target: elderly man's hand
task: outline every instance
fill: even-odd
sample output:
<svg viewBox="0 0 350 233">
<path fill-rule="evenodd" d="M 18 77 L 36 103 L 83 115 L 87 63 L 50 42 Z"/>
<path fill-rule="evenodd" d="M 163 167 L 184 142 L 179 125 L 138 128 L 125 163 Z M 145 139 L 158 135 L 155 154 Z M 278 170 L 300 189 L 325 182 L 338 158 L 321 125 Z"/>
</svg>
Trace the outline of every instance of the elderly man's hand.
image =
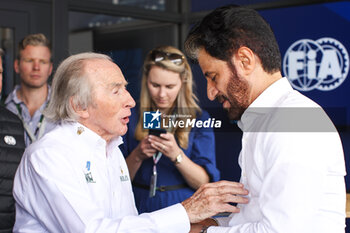
<svg viewBox="0 0 350 233">
<path fill-rule="evenodd" d="M 228 212 L 235 213 L 239 212 L 239 208 L 230 204 L 231 203 L 241 203 L 243 204 L 248 203 L 248 199 L 243 196 L 248 194 L 248 190 L 244 189 L 243 184 L 235 182 L 225 181 L 220 181 L 218 182 L 205 184 L 200 187 L 191 197 L 182 202 L 182 204 L 186 210 L 189 217 L 191 223 L 196 223 L 201 221 L 207 218 L 223 212 Z"/>
</svg>

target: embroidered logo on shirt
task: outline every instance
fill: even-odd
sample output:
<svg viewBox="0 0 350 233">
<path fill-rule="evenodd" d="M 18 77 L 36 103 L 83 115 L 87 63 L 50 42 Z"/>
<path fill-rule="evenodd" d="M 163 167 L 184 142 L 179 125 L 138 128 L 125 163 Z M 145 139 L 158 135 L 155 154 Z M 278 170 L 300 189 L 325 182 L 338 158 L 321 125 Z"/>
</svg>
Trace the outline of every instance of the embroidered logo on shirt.
<svg viewBox="0 0 350 233">
<path fill-rule="evenodd" d="M 91 171 L 90 172 L 91 162 L 89 161 L 87 161 L 86 167 L 85 178 L 88 184 L 89 183 L 95 183 L 97 182 L 93 179 Z"/>
<path fill-rule="evenodd" d="M 77 134 L 80 135 L 84 132 L 84 128 L 80 126 L 77 128 Z"/>
<path fill-rule="evenodd" d="M 7 135 L 5 136 L 4 137 L 4 142 L 9 145 L 13 146 L 16 145 L 16 139 L 12 136 Z"/>
<path fill-rule="evenodd" d="M 122 182 L 126 181 L 130 180 L 129 179 L 128 175 L 124 175 L 124 172 L 122 168 L 120 166 L 121 174 L 120 179 Z"/>
</svg>

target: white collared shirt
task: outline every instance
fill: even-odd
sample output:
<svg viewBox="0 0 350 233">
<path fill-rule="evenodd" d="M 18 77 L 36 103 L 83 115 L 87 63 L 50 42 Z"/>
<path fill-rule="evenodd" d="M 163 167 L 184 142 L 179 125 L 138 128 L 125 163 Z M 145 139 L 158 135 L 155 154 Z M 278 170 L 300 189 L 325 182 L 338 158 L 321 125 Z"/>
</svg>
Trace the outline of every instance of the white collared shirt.
<svg viewBox="0 0 350 233">
<path fill-rule="evenodd" d="M 128 169 L 123 156 L 118 147 L 122 142 L 122 138 L 118 137 L 108 143 L 99 136 L 87 128 L 77 123 L 66 123 L 58 126 L 37 142 L 33 143 L 25 152 L 15 178 L 14 189 L 14 195 L 16 202 L 16 220 L 14 232 L 70 232 L 74 233 L 83 232 L 188 232 L 190 227 L 189 220 L 185 210 L 181 204 L 174 205 L 162 210 L 146 214 L 138 215 L 135 205 Z"/>
<path fill-rule="evenodd" d="M 286 78 L 282 78 L 271 85 L 249 106 L 238 123 L 243 132 L 242 141 L 242 148 L 239 159 L 239 163 L 242 170 L 241 181 L 249 191 L 249 203 L 245 205 L 239 205 L 240 213 L 234 214 L 227 218 L 219 218 L 220 227 L 210 227 L 207 232 L 244 233 L 344 233 L 345 225 L 345 186 L 344 177 L 346 173 L 342 145 L 338 133 L 329 119 L 318 105 L 298 92 L 293 90 Z"/>
</svg>

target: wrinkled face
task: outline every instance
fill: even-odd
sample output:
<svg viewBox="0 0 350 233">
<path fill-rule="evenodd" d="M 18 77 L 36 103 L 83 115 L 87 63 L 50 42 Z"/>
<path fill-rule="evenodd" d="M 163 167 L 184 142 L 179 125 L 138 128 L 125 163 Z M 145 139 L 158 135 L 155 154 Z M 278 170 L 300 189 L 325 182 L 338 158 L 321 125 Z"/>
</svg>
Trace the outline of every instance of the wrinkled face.
<svg viewBox="0 0 350 233">
<path fill-rule="evenodd" d="M 51 56 L 50 50 L 45 46 L 35 46 L 29 45 L 24 48 L 20 53 L 20 59 L 15 61 L 14 66 L 15 71 L 20 75 L 21 85 L 23 85 L 32 88 L 39 88 L 46 85 L 48 79 L 52 71 L 52 64 L 50 60 Z"/>
<path fill-rule="evenodd" d="M 147 86 L 152 99 L 155 104 L 161 111 L 172 107 L 177 97 L 182 85 L 181 79 L 179 74 L 168 70 L 163 69 L 157 66 L 153 66 L 150 70 L 147 80 Z"/>
<path fill-rule="evenodd" d="M 237 74 L 235 67 L 227 64 L 227 62 L 220 60 L 210 56 L 204 49 L 201 49 L 198 54 L 198 61 L 201 68 L 207 80 L 207 94 L 209 99 L 212 100 L 216 99 L 222 104 L 224 109 L 228 111 L 229 118 L 235 120 L 239 120 L 245 110 L 249 105 L 249 97 L 250 87 L 248 82 Z"/>
<path fill-rule="evenodd" d="M 85 68 L 89 81 L 92 85 L 92 94 L 93 104 L 88 107 L 88 117 L 85 125 L 107 141 L 115 137 L 124 135 L 127 131 L 127 124 L 129 121 L 129 117 L 131 113 L 130 109 L 135 106 L 134 100 L 126 89 L 126 85 L 127 83 L 119 67 L 111 61 L 99 59 L 86 61 Z"/>
</svg>

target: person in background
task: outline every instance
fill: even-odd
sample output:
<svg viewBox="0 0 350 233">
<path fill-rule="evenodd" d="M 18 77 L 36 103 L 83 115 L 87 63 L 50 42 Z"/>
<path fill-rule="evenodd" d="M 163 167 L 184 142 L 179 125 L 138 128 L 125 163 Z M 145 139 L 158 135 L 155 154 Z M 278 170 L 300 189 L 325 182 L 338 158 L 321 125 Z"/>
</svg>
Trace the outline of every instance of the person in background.
<svg viewBox="0 0 350 233">
<path fill-rule="evenodd" d="M 24 131 L 21 120 L 17 116 L 0 104 L 0 136 L 1 134 L 0 143 L 0 232 L 5 233 L 13 233 L 13 226 L 15 222 L 15 201 L 12 194 L 13 182 L 17 168 L 21 160 L 25 148 L 24 135 Z M 0 94 L 2 89 L 3 70 L 2 61 L 2 57 L 4 53 L 0 47 Z"/>
<path fill-rule="evenodd" d="M 207 129 L 192 127 L 169 127 L 169 119 L 173 122 L 190 119 L 204 121 L 210 118 L 208 113 L 200 108 L 197 103 L 197 98 L 193 92 L 193 82 L 191 69 L 183 53 L 173 46 L 161 46 L 150 51 L 144 61 L 142 77 L 140 103 L 137 110 L 132 111 L 128 131 L 124 137 L 124 153 L 131 177 L 137 207 L 140 213 L 154 211 L 169 206 L 187 199 L 203 184 L 220 180 L 219 172 L 216 166 L 214 133 L 212 128 Z M 159 136 L 149 135 L 149 130 L 143 129 L 144 111 L 159 111 L 162 115 L 162 119 L 166 121 L 167 133 L 163 133 Z M 156 184 L 152 183 L 156 179 Z"/>
<path fill-rule="evenodd" d="M 241 152 L 239 158 L 239 163 L 242 170 L 241 181 L 249 191 L 249 204 L 237 206 L 242 210 L 226 218 L 218 218 L 218 224 L 211 220 L 192 226 L 192 232 L 229 233 L 315 233 L 344 233 L 345 223 L 345 186 L 344 177 L 346 173 L 342 145 L 338 132 L 329 118 L 320 106 L 292 88 L 287 79 L 281 76 L 281 57 L 275 37 L 268 23 L 253 9 L 230 5 L 218 8 L 205 17 L 201 22 L 191 29 L 185 43 L 186 54 L 194 60 L 197 60 L 207 81 L 207 95 L 210 100 L 217 99 L 228 112 L 230 118 L 238 121 L 238 125 L 243 132 Z M 208 228 L 208 225 L 216 225 Z"/>
<path fill-rule="evenodd" d="M 136 105 L 126 88 L 127 83 L 119 67 L 106 55 L 94 53 L 84 53 L 71 56 L 64 60 L 59 66 L 53 79 L 51 99 L 45 113 L 48 118 L 57 123 L 56 127 L 36 142 L 27 147 L 16 174 L 13 192 L 16 202 L 16 219 L 14 232 L 49 232 L 53 233 L 72 232 L 101 232 L 105 233 L 128 232 L 161 232 L 174 233 L 189 232 L 191 223 L 196 223 L 220 212 L 236 212 L 240 210 L 229 203 L 247 203 L 247 199 L 242 196 L 249 194 L 240 183 L 225 181 L 202 185 L 194 195 L 182 202 L 154 212 L 138 214 L 135 204 L 128 168 L 119 147 L 122 142 L 121 136 L 126 133 L 131 113 L 130 109 Z"/>
<path fill-rule="evenodd" d="M 14 90 L 10 94 L 5 101 L 6 108 L 18 115 L 18 117 L 22 120 L 25 131 L 25 141 L 27 146 L 41 137 L 55 126 L 54 124 L 47 122 L 42 112 L 48 103 L 50 94 L 50 87 L 48 84 L 48 79 L 51 74 L 53 66 L 51 60 L 51 48 L 49 40 L 42 34 L 30 34 L 20 41 L 18 47 L 18 54 L 16 59 L 14 62 L 14 69 L 20 78 L 20 85 L 15 86 Z"/>
</svg>

